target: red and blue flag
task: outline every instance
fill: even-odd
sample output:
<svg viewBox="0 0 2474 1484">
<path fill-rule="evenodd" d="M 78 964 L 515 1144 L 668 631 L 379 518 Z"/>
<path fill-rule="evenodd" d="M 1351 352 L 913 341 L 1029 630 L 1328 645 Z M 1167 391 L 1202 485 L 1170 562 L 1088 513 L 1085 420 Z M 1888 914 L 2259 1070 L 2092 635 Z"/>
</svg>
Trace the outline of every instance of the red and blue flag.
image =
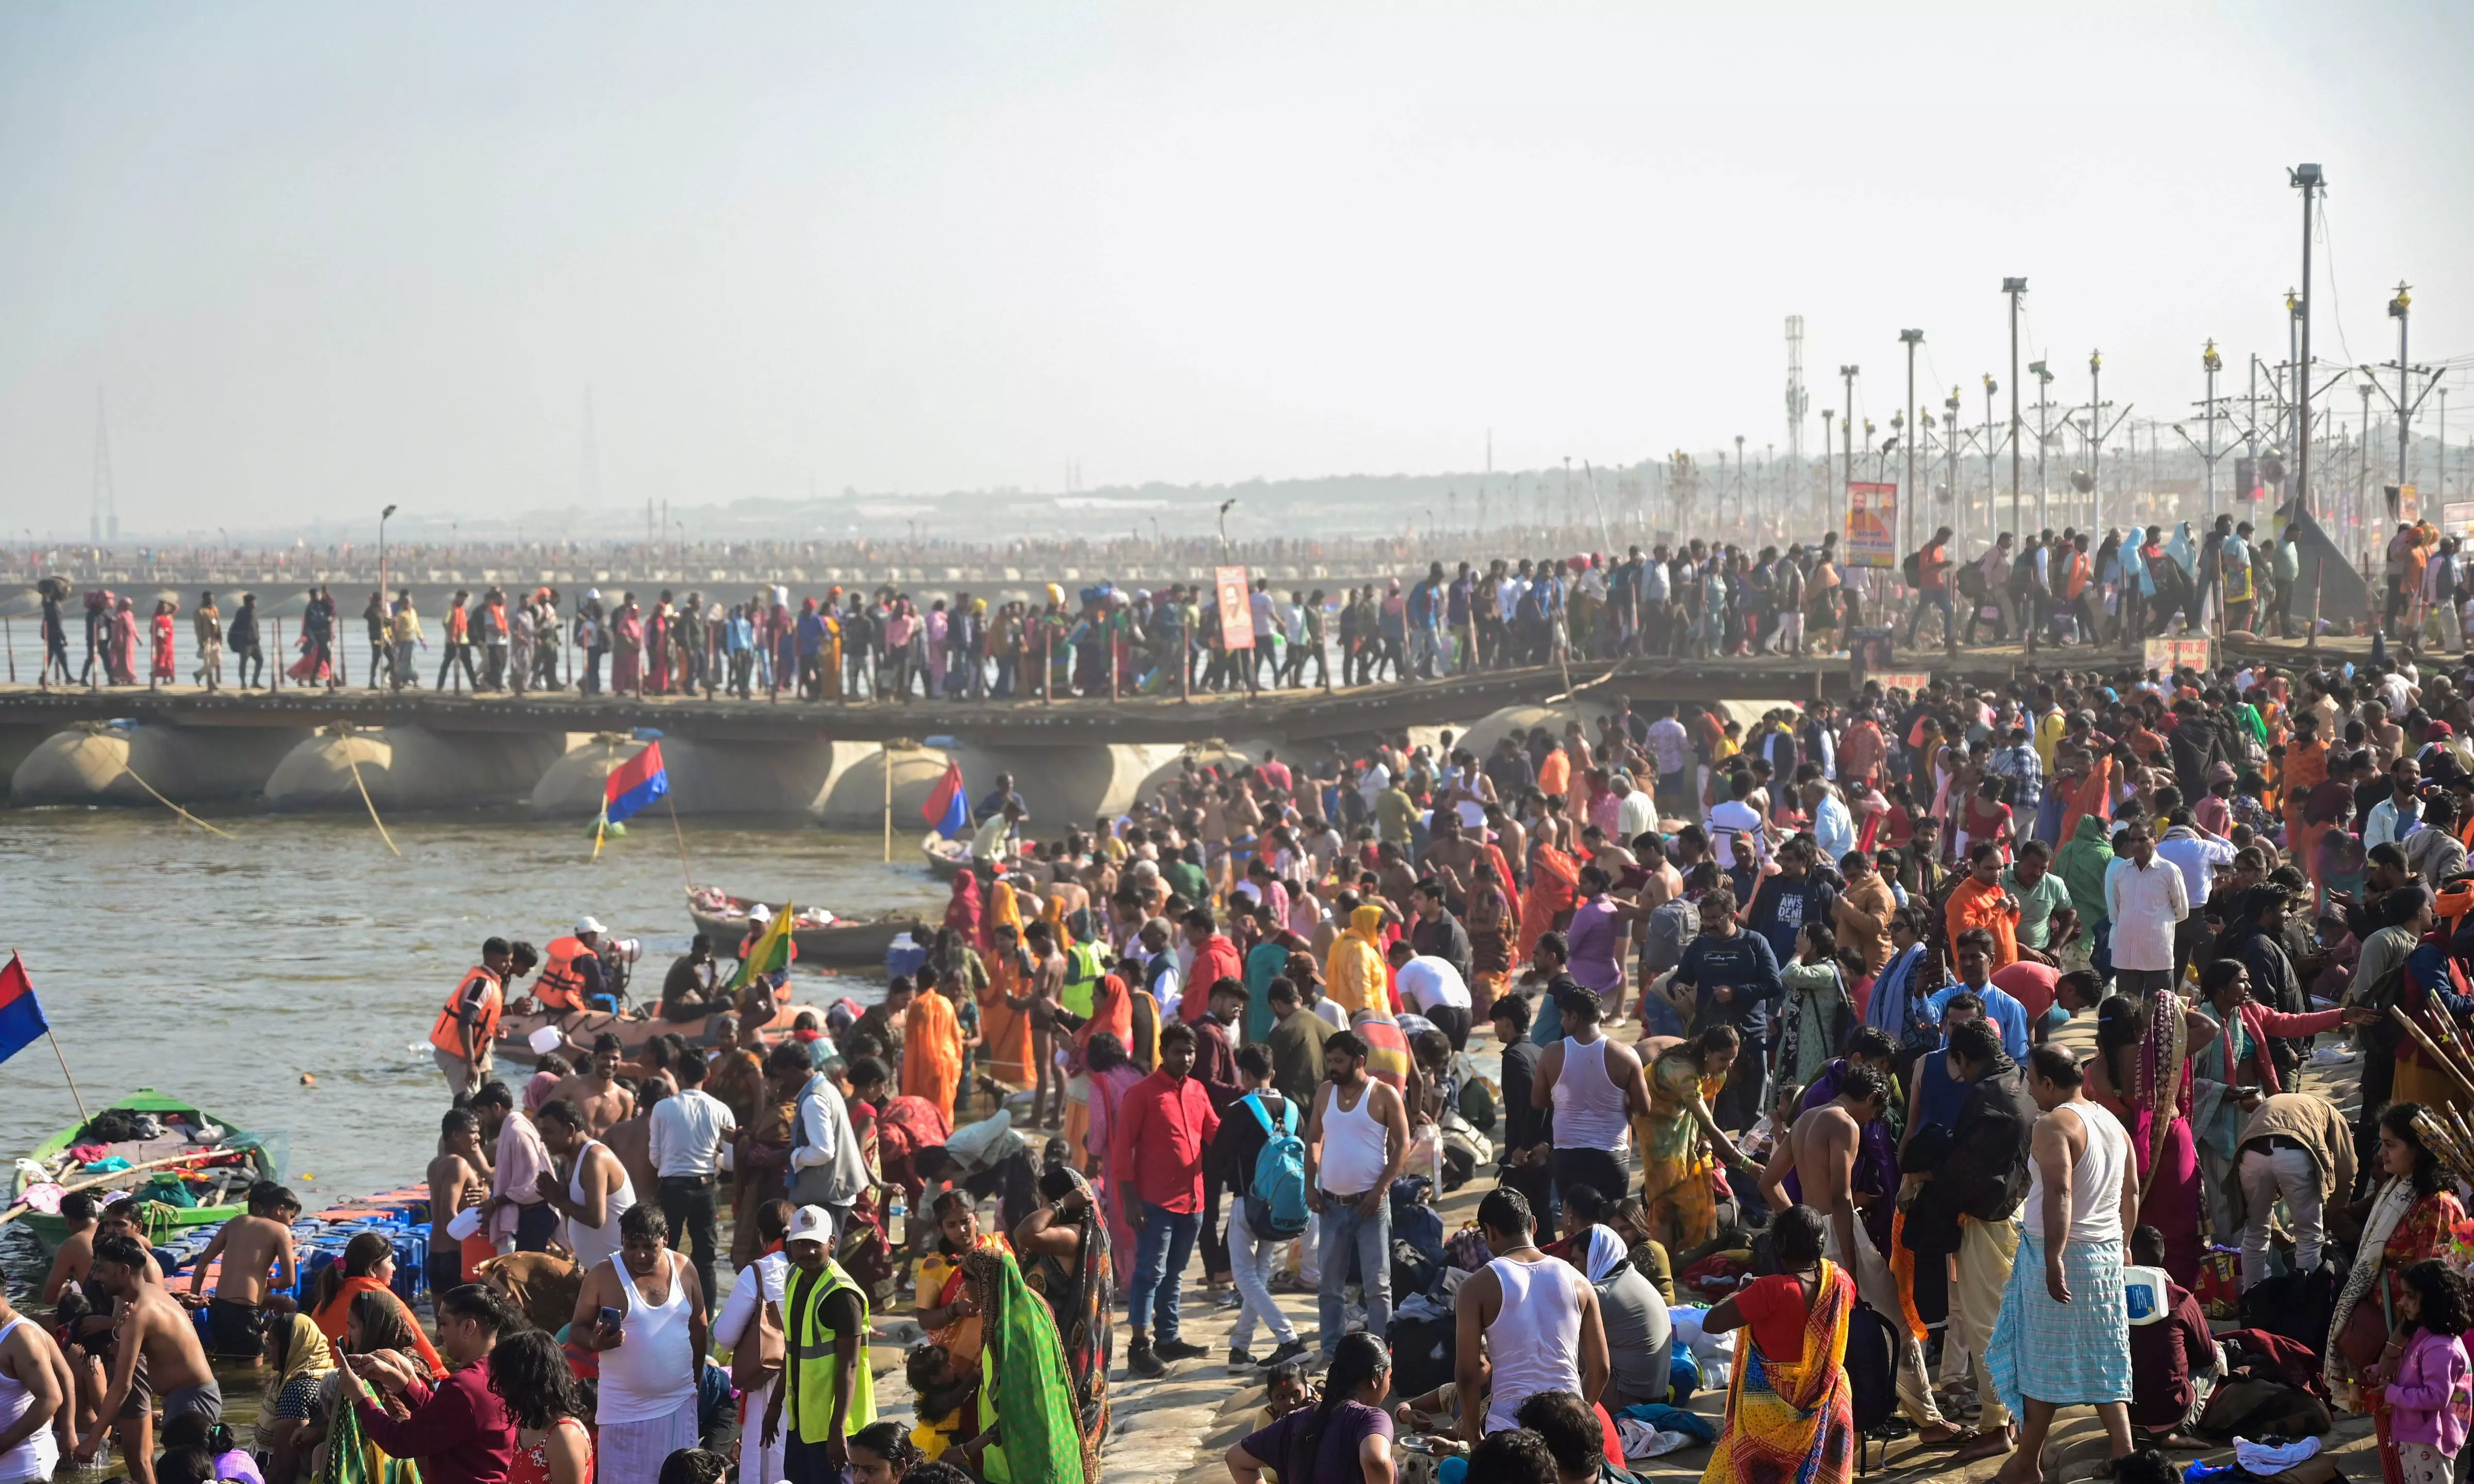
<svg viewBox="0 0 2474 1484">
<path fill-rule="evenodd" d="M 614 768 L 605 780 L 605 822 L 615 824 L 626 820 L 667 795 L 669 787 L 658 741 L 648 743 L 642 752 Z"/>
<path fill-rule="evenodd" d="M 947 839 L 958 839 L 969 830 L 969 812 L 962 772 L 958 761 L 949 758 L 947 769 L 923 805 L 922 818 Z"/>
<path fill-rule="evenodd" d="M 4 1062 L 21 1050 L 47 1036 L 50 1028 L 20 959 L 15 954 L 0 971 L 0 1062 Z"/>
</svg>

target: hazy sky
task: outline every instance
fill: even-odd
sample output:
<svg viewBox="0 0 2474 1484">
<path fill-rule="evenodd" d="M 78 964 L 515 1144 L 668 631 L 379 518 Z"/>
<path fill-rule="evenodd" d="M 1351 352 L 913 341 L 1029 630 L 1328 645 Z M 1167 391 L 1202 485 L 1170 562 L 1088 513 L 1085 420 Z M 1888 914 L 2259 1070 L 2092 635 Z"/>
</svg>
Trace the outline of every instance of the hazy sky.
<svg viewBox="0 0 2474 1484">
<path fill-rule="evenodd" d="M 1083 485 L 1480 467 L 1492 426 L 1498 469 L 1783 440 L 1784 316 L 1805 315 L 1813 446 L 1842 362 L 1865 367 L 1858 406 L 1884 426 L 1904 393 L 1898 329 L 1926 330 L 1919 388 L 2007 373 L 2001 276 L 2028 276 L 2028 340 L 2083 397 L 2087 351 L 2104 348 L 2107 392 L 2150 413 L 2198 396 L 2200 341 L 2280 355 L 2300 232 L 2287 164 L 2326 165 L 2335 278 L 2322 280 L 2322 350 L 2369 362 L 2394 354 L 2383 300 L 2400 275 L 2416 285 L 2416 359 L 2474 350 L 2472 6 L 2432 3 L 2019 6 L 877 5 L 44 5 L 0 10 L 0 527 L 83 533 L 100 386 L 106 390 L 123 525 L 161 533 L 407 507 L 466 515 L 571 503 L 579 493 L 585 388 L 594 389 L 602 500 L 615 508 L 860 490 L 1058 489 L 1077 460 Z"/>
</svg>

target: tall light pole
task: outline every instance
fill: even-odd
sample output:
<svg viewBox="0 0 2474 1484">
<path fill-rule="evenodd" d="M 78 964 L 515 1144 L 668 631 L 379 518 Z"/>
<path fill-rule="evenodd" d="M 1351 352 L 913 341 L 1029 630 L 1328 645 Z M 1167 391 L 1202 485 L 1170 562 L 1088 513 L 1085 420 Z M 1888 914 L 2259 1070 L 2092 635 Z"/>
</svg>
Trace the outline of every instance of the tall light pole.
<svg viewBox="0 0 2474 1484">
<path fill-rule="evenodd" d="M 2289 169 L 2289 183 L 2302 192 L 2302 277 L 2295 307 L 2299 338 L 2295 368 L 2294 419 L 2294 485 L 2292 511 L 2297 516 L 2309 510 L 2310 431 L 2309 425 L 2312 302 L 2313 296 L 2312 258 L 2313 216 L 2316 197 L 2325 186 L 2324 174 L 2317 163 L 2304 163 Z"/>
<path fill-rule="evenodd" d="M 1963 534 L 1968 530 L 1970 523 L 1958 507 L 1956 476 L 1960 432 L 1958 410 L 1960 403 L 1959 389 L 1955 385 L 1945 401 L 1945 496 L 1952 504 L 1956 529 Z"/>
<path fill-rule="evenodd" d="M 2204 461 L 2206 469 L 2208 509 L 2211 526 L 2218 512 L 2216 474 L 2216 446 L 2215 432 L 2218 415 L 2217 379 L 2221 368 L 2221 358 L 2212 339 L 2206 343 L 2203 352 L 2203 366 L 2206 375 L 2207 455 Z"/>
<path fill-rule="evenodd" d="M 1996 503 L 1997 460 L 2000 446 L 1994 436 L 1994 398 L 2000 384 L 1988 371 L 1983 377 L 1987 407 L 1985 427 L 1986 437 L 1988 529 L 1994 532 L 1998 542 L 1998 516 Z M 2014 507 L 2013 517 L 2014 533 L 2018 522 L 2018 504 L 2014 485 Z"/>
<path fill-rule="evenodd" d="M 1836 447 L 1835 429 L 1833 424 L 1834 409 L 1824 408 L 1821 413 L 1825 424 L 1824 454 L 1825 471 L 1832 451 Z M 1845 525 L 1843 509 L 1838 519 L 1838 527 L 1843 530 Z M 1844 487 L 1842 486 L 1842 502 L 1844 498 Z"/>
<path fill-rule="evenodd" d="M 1849 364 L 1838 368 L 1846 390 L 1841 427 L 1843 445 L 1844 480 L 1841 492 L 1842 521 L 1843 526 L 1847 487 L 1854 483 L 1853 442 L 1856 415 L 1854 404 L 1853 382 L 1859 371 L 1858 365 Z"/>
<path fill-rule="evenodd" d="M 388 575 L 386 539 L 386 521 L 397 512 L 397 505 L 391 503 L 382 510 L 378 528 L 380 602 L 383 608 L 387 600 Z"/>
<path fill-rule="evenodd" d="M 1914 443 L 1909 440 L 1902 450 L 1904 456 L 1904 478 L 1902 490 L 1901 511 L 1907 538 L 1902 544 L 1902 550 L 1912 549 L 1915 543 L 1912 507 L 1914 503 Z M 1902 329 L 1899 339 L 1906 347 L 1906 382 L 1905 421 L 1911 427 L 1915 420 L 1914 378 L 1915 353 L 1924 337 L 1922 329 Z"/>
<path fill-rule="evenodd" d="M 2411 371 L 2407 351 L 2411 301 L 2408 285 L 2401 280 L 2394 297 L 2389 303 L 2388 312 L 2397 323 L 2398 346 L 2397 366 L 2399 384 L 2395 401 L 2397 416 L 2398 461 L 2396 481 L 2401 490 L 2407 481 L 2411 416 L 2415 404 L 2410 386 Z"/>
<path fill-rule="evenodd" d="M 2105 432 L 2100 396 L 2100 351 L 2092 350 L 2089 360 L 2091 377 L 2090 436 L 2091 528 L 2100 522 L 2101 492 L 2100 476 L 2101 448 Z"/>
<path fill-rule="evenodd" d="M 2009 431 L 2011 454 L 2011 486 L 2014 529 L 2022 525 L 2021 455 L 2020 451 L 2021 422 L 2019 396 L 2020 376 L 2018 324 L 2021 298 L 2028 287 L 2025 277 L 2004 277 L 2001 288 L 2009 302 L 2011 404 Z M 2043 523 L 2043 512 L 2040 505 L 2040 528 Z"/>
<path fill-rule="evenodd" d="M 2039 360 L 2030 364 L 2028 371 L 2039 380 L 2039 433 L 2037 469 L 2039 491 L 2039 528 L 2050 525 L 2049 499 L 2047 477 L 2047 450 L 2050 440 L 2050 384 L 2053 377 L 2045 361 Z"/>
</svg>

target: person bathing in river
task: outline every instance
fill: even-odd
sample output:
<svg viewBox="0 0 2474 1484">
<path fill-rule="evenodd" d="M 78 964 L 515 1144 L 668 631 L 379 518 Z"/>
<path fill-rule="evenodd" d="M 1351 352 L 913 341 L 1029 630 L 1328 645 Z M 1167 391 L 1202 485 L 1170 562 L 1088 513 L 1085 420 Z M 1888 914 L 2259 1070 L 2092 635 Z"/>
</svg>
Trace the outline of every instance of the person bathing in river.
<svg viewBox="0 0 2474 1484">
<path fill-rule="evenodd" d="M 205 1251 L 192 1264 L 188 1293 L 200 1293 L 208 1270 L 221 1258 L 214 1296 L 207 1303 L 209 1326 L 217 1356 L 255 1364 L 262 1350 L 266 1304 L 272 1291 L 292 1288 L 296 1280 L 296 1262 L 289 1220 L 301 1210 L 298 1199 L 286 1187 L 263 1180 L 251 1186 L 245 1214 L 222 1224 Z"/>
</svg>

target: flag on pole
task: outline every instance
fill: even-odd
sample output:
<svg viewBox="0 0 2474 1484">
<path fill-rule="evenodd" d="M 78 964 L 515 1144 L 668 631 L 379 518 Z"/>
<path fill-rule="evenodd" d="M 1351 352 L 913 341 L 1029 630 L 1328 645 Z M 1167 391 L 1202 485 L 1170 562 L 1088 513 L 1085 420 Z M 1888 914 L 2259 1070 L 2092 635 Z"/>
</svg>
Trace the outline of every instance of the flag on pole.
<svg viewBox="0 0 2474 1484">
<path fill-rule="evenodd" d="M 969 813 L 962 772 L 958 761 L 949 758 L 946 771 L 933 790 L 922 809 L 922 818 L 947 839 L 958 839 L 969 831 Z"/>
<path fill-rule="evenodd" d="M 658 741 L 648 743 L 643 751 L 613 769 L 606 778 L 604 822 L 611 825 L 626 820 L 667 795 L 669 787 Z"/>
<path fill-rule="evenodd" d="M 47 1036 L 50 1028 L 20 959 L 14 953 L 5 967 L 0 967 L 0 1063 Z"/>
<path fill-rule="evenodd" d="M 788 969 L 795 952 L 791 930 L 796 908 L 787 901 L 778 908 L 754 944 L 747 950 L 729 988 L 734 993 L 744 990 L 757 976 Z"/>
</svg>

